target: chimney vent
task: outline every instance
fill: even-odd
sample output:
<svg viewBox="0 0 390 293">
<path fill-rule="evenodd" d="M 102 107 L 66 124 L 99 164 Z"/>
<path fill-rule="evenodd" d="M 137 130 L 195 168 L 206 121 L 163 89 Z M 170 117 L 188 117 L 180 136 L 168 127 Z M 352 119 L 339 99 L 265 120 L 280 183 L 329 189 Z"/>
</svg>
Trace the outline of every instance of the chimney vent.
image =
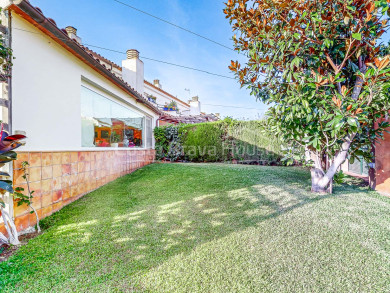
<svg viewBox="0 0 390 293">
<path fill-rule="evenodd" d="M 162 87 L 160 83 L 160 80 L 156 79 L 153 81 L 154 86 L 158 87 L 158 88 L 162 89 Z"/>
<path fill-rule="evenodd" d="M 129 49 L 131 50 L 127 50 L 127 59 L 139 58 L 139 51 L 138 51 L 134 49 Z"/>
<path fill-rule="evenodd" d="M 67 33 L 69 38 L 76 40 L 80 45 L 81 43 L 81 39 L 78 35 L 77 37 L 77 29 L 71 26 L 67 26 L 65 29 Z"/>
<path fill-rule="evenodd" d="M 193 98 L 192 96 L 192 101 L 194 102 L 198 102 L 199 101 L 199 97 L 198 96 L 194 96 Z"/>
<path fill-rule="evenodd" d="M 77 35 L 77 29 L 71 26 L 67 26 L 65 29 L 69 35 L 72 34 Z"/>
</svg>

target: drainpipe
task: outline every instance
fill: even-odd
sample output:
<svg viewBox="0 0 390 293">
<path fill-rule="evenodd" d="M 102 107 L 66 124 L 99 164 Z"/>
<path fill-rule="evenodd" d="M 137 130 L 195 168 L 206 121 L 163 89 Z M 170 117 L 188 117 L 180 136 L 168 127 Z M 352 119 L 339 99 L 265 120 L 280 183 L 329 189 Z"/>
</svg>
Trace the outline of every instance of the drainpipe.
<svg viewBox="0 0 390 293">
<path fill-rule="evenodd" d="M 11 66 L 8 79 L 8 130 L 9 134 L 12 134 L 12 66 Z M 12 15 L 11 11 L 8 11 L 8 47 L 12 49 Z"/>
<path fill-rule="evenodd" d="M 11 136 L 12 132 L 12 95 L 13 91 L 12 82 L 12 66 L 11 66 L 8 79 L 8 132 Z M 10 10 L 8 10 L 8 47 L 12 49 L 12 14 Z M 8 210 L 11 218 L 14 219 L 13 197 L 10 193 L 9 196 L 9 208 Z M 13 162 L 9 162 L 9 173 L 11 177 L 12 183 L 14 178 L 14 173 Z"/>
</svg>

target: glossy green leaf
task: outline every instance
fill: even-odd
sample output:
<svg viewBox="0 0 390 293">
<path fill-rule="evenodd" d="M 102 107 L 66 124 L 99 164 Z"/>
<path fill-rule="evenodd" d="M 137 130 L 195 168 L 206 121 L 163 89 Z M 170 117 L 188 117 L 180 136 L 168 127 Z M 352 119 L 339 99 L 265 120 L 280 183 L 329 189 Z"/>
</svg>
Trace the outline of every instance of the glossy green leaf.
<svg viewBox="0 0 390 293">
<path fill-rule="evenodd" d="M 360 41 L 361 39 L 362 41 L 362 37 L 360 33 L 353 33 L 352 36 L 353 38 Z"/>
</svg>

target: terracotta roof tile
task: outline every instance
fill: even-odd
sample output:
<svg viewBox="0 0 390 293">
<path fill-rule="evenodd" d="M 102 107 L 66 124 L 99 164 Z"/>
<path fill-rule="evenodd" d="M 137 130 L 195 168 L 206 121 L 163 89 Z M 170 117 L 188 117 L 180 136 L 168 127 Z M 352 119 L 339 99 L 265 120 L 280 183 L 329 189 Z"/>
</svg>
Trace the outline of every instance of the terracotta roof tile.
<svg viewBox="0 0 390 293">
<path fill-rule="evenodd" d="M 98 58 L 111 65 L 119 70 L 122 70 L 122 67 L 110 60 L 101 55 L 87 47 L 81 45 L 83 48 L 89 52 L 90 52 L 90 54 Z"/>
</svg>

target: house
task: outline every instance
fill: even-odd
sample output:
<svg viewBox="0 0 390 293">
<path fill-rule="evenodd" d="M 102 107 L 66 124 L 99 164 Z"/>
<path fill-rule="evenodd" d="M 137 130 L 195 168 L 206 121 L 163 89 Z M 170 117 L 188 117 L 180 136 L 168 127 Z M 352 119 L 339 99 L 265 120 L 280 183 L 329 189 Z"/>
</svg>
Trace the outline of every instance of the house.
<svg viewBox="0 0 390 293">
<path fill-rule="evenodd" d="M 0 31 L 5 34 L 8 44 L 12 49 L 14 58 L 11 77 L 2 84 L 0 117 L 9 133 L 22 133 L 28 136 L 26 145 L 19 149 L 18 158 L 13 165 L 13 181 L 16 186 L 27 187 L 20 167 L 22 161 L 29 161 L 29 180 L 31 189 L 35 191 L 33 204 L 42 219 L 87 193 L 119 177 L 153 162 L 155 158 L 153 128 L 162 121 L 176 122 L 191 113 L 191 103 L 186 103 L 164 91 L 157 79 L 153 84 L 144 80 L 143 64 L 137 50 L 128 50 L 127 55 L 121 66 L 115 64 L 84 46 L 74 27 L 62 29 L 57 26 L 54 20 L 46 17 L 39 8 L 33 6 L 28 0 L 0 0 L 2 11 L 2 27 Z M 9 198 L 8 210 L 13 213 L 18 230 L 23 230 L 35 224 L 35 219 L 26 206 L 18 206 Z M 177 106 L 177 111 L 164 111 L 165 103 L 174 101 Z M 189 119 L 205 119 L 199 111 Z M 0 231 L 4 233 L 4 228 L 0 223 Z"/>
</svg>

